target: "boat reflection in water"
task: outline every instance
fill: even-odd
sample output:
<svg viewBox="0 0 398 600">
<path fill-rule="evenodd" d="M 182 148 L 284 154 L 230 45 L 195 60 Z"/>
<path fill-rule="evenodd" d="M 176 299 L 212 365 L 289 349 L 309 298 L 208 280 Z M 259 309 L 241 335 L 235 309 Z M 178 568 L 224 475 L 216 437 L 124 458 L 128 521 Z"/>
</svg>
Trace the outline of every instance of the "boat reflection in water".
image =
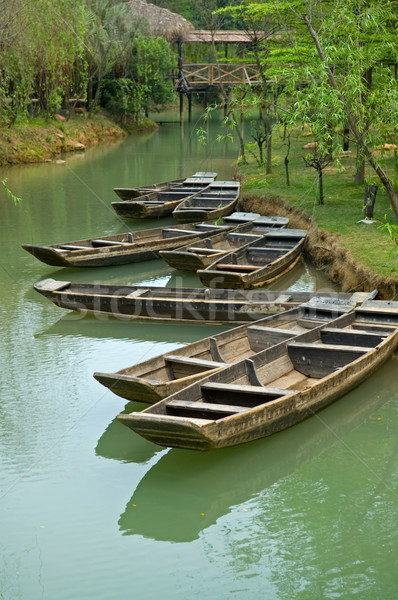
<svg viewBox="0 0 398 600">
<path fill-rule="evenodd" d="M 147 473 L 140 482 L 119 520 L 119 527 L 123 535 L 138 535 L 161 541 L 188 542 L 198 538 L 199 534 L 236 506 L 245 502 L 265 489 L 299 469 L 303 464 L 320 455 L 361 425 L 393 397 L 397 389 L 393 384 L 396 372 L 398 357 L 396 353 L 376 374 L 346 396 L 344 402 L 335 403 L 308 420 L 268 438 L 211 453 L 203 453 L 173 449 L 160 459 Z"/>
<path fill-rule="evenodd" d="M 130 431 L 115 418 L 108 426 L 106 430 L 99 439 L 95 451 L 97 456 L 129 463 L 146 463 L 156 454 L 165 451 L 162 448 L 144 439 L 140 436 L 132 436 Z M 142 404 L 131 402 L 125 408 L 130 411 L 141 409 Z"/>
</svg>

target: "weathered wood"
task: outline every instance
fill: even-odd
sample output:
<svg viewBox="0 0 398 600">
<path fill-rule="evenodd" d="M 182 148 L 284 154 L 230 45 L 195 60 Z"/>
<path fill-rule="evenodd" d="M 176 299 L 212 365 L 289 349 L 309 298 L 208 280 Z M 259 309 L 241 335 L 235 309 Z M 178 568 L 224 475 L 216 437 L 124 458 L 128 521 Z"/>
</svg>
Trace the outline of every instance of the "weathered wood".
<svg viewBox="0 0 398 600">
<path fill-rule="evenodd" d="M 247 385 L 241 385 L 218 383 L 204 383 L 201 387 L 204 400 L 207 402 L 219 403 L 235 405 L 235 402 L 242 406 L 253 407 L 296 392 L 295 390 L 285 390 L 271 387 Z"/>
<path fill-rule="evenodd" d="M 257 325 L 250 325 L 247 330 L 249 342 L 251 347 L 254 352 L 258 352 L 273 345 L 280 343 L 297 335 L 297 331 L 281 329 L 282 328 L 274 328 Z"/>
<path fill-rule="evenodd" d="M 199 269 L 197 273 L 203 284 L 210 287 L 241 288 L 247 289 L 269 283 L 280 277 L 295 266 L 299 260 L 303 249 L 306 235 L 306 230 L 293 230 L 292 245 L 286 242 L 286 230 L 281 230 L 284 235 L 279 235 L 278 231 L 267 231 L 263 237 L 245 245 L 238 249 L 217 259 L 204 269 Z"/>
<path fill-rule="evenodd" d="M 350 329 L 341 330 L 339 329 L 328 328 L 322 330 L 321 335 L 322 342 L 325 344 L 342 345 L 372 347 L 378 344 L 386 337 L 387 333 L 382 334 L 373 332 Z"/>
<path fill-rule="evenodd" d="M 340 346 L 322 343 L 322 330 L 327 329 L 355 330 L 358 319 L 357 311 L 352 311 L 335 319 L 332 324 L 325 323 L 297 336 L 294 341 L 287 341 L 253 355 L 250 359 L 255 365 L 258 377 L 262 385 L 247 385 L 249 379 L 246 358 L 211 374 L 139 413 L 118 416 L 119 420 L 147 439 L 160 445 L 203 450 L 209 450 L 239 444 L 270 435 L 305 419 L 331 403 L 358 384 L 377 369 L 391 354 L 398 344 L 398 326 L 375 347 Z M 390 315 L 377 315 L 380 326 L 389 321 L 398 311 L 398 306 L 390 309 Z M 221 406 L 218 413 L 206 412 L 213 403 L 216 411 Z M 239 412 L 231 414 L 227 407 L 238 407 Z M 302 364 L 309 374 L 302 373 Z M 199 414 L 204 420 L 197 419 Z"/>
<path fill-rule="evenodd" d="M 182 223 L 193 222 L 199 220 L 216 220 L 227 215 L 231 214 L 240 198 L 241 190 L 239 182 L 229 181 L 224 182 L 212 182 L 205 190 L 187 198 L 181 202 L 173 212 L 173 215 L 176 221 Z"/>
<path fill-rule="evenodd" d="M 229 264 L 219 263 L 216 268 L 220 270 L 242 271 L 246 271 L 251 272 L 257 270 L 256 266 L 251 265 L 241 264 Z"/>
<path fill-rule="evenodd" d="M 119 245 L 122 246 L 127 245 L 125 244 L 129 242 L 124 242 L 113 240 L 115 241 L 100 239 L 96 239 L 91 241 L 92 245 L 95 246 L 115 246 Z"/>
<path fill-rule="evenodd" d="M 212 369 L 226 366 L 224 362 L 218 362 L 196 358 L 184 356 L 179 356 L 168 354 L 164 356 L 166 362 L 169 363 L 187 365 L 204 369 Z"/>
<path fill-rule="evenodd" d="M 79 250 L 86 250 L 87 248 L 87 246 L 81 246 L 70 244 L 63 244 L 59 246 L 60 251 L 61 250 L 68 250 L 72 251 Z"/>
<path fill-rule="evenodd" d="M 373 347 L 345 346 L 329 344 L 289 342 L 287 346 L 289 357 L 293 364 L 295 369 L 308 377 L 315 378 L 325 377 L 331 374 L 334 370 L 339 369 L 344 366 L 372 350 Z"/>
<path fill-rule="evenodd" d="M 241 413 L 247 411 L 247 407 L 234 405 L 235 406 L 220 404 L 215 404 L 204 402 L 194 402 L 174 400 L 169 403 L 167 409 L 169 414 L 180 416 L 194 416 L 199 419 L 201 414 L 206 419 L 212 418 L 213 419 L 217 419 L 234 414 Z"/>
<path fill-rule="evenodd" d="M 25 244 L 22 247 L 44 263 L 62 267 L 88 267 L 118 265 L 159 258 L 161 250 L 173 250 L 189 242 L 193 244 L 204 238 L 234 230 L 234 225 L 221 225 L 207 224 L 203 228 L 201 223 L 183 224 L 172 227 L 161 227 L 134 232 L 134 236 L 129 232 L 98 238 L 82 240 L 44 246 Z"/>
</svg>

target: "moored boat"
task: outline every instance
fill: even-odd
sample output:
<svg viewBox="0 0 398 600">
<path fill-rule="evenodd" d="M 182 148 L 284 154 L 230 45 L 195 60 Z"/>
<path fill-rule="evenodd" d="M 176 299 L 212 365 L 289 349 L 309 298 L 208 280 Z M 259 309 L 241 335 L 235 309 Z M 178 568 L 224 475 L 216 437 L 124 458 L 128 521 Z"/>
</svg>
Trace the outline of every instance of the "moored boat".
<svg viewBox="0 0 398 600">
<path fill-rule="evenodd" d="M 232 232 L 224 231 L 212 237 L 204 238 L 198 242 L 190 243 L 180 247 L 178 249 L 161 251 L 160 256 L 172 267 L 176 269 L 196 271 L 205 268 L 213 263 L 217 259 L 228 254 L 253 241 L 260 240 L 267 231 L 277 230 L 276 222 L 273 217 L 262 217 L 254 213 L 243 213 L 235 212 L 229 217 L 223 218 L 223 223 L 231 224 L 236 223 L 239 231 Z M 279 228 L 284 228 L 289 219 L 285 221 L 280 222 Z"/>
<path fill-rule="evenodd" d="M 172 214 L 176 221 L 180 223 L 186 223 L 190 222 L 216 220 L 232 213 L 240 197 L 241 190 L 239 182 L 233 181 L 217 181 L 212 183 L 202 191 L 187 198 L 179 204 Z"/>
<path fill-rule="evenodd" d="M 124 201 L 131 200 L 147 194 L 151 192 L 162 191 L 167 191 L 171 189 L 185 186 L 192 188 L 203 187 L 203 180 L 206 186 L 217 177 L 217 173 L 213 172 L 197 172 L 188 178 L 175 179 L 163 182 L 155 183 L 137 187 L 124 188 L 120 187 L 114 188 L 115 193 Z"/>
<path fill-rule="evenodd" d="M 247 244 L 237 250 L 217 258 L 204 269 L 198 269 L 197 273 L 201 281 L 205 286 L 223 288 L 242 288 L 246 289 L 270 283 L 283 275 L 293 268 L 300 259 L 308 231 L 299 229 L 277 229 L 268 232 L 260 239 Z"/>
<path fill-rule="evenodd" d="M 144 402 L 151 404 L 174 393 L 218 369 L 225 368 L 228 364 L 244 359 L 269 347 L 275 345 L 331 320 L 355 307 L 354 298 L 347 300 L 346 306 L 338 302 L 334 305 L 326 301 L 323 307 L 321 298 L 314 306 L 306 305 L 256 321 L 251 324 L 240 326 L 184 346 L 174 351 L 150 359 L 141 363 L 125 368 L 113 373 L 95 372 L 93 377 L 116 394 L 129 400 Z"/>
<path fill-rule="evenodd" d="M 142 189 L 140 195 L 130 200 L 112 202 L 112 207 L 119 216 L 126 218 L 156 218 L 170 216 L 182 201 L 196 194 L 200 191 L 206 189 L 209 184 L 214 181 L 215 173 L 210 173 L 206 176 L 200 177 L 194 176 L 185 180 L 182 184 L 151 191 Z"/>
<path fill-rule="evenodd" d="M 178 248 L 188 242 L 195 242 L 204 237 L 208 237 L 225 230 L 232 231 L 237 225 L 215 225 L 207 223 L 197 224 L 174 225 L 170 226 L 124 233 L 50 245 L 43 245 L 23 244 L 22 247 L 41 261 L 52 266 L 67 267 L 94 267 L 118 265 L 159 258 L 159 254 L 161 250 Z"/>
<path fill-rule="evenodd" d="M 388 307 L 371 300 L 363 306 L 332 321 L 258 353 L 253 356 L 211 374 L 148 408 L 141 412 L 118 415 L 120 421 L 147 439 L 160 445 L 199 450 L 209 450 L 240 444 L 271 435 L 310 417 L 342 396 L 372 374 L 392 353 L 398 344 L 398 308 L 394 302 Z"/>
<path fill-rule="evenodd" d="M 177 288 L 75 283 L 48 278 L 34 284 L 34 289 L 58 306 L 67 309 L 95 315 L 106 315 L 121 319 L 146 319 L 154 321 L 163 320 L 241 324 L 293 308 L 311 300 L 313 296 L 322 298 L 322 303 L 328 299 L 335 304 L 340 301 L 343 305 L 353 296 L 349 293 L 288 291 L 254 290 L 212 289 L 196 288 Z"/>
</svg>

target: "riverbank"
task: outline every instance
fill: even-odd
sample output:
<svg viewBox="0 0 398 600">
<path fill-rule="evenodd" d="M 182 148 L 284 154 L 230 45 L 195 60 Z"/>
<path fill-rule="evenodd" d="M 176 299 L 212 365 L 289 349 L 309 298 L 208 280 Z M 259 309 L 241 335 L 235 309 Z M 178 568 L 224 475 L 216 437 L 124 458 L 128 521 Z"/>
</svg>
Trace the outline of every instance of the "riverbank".
<svg viewBox="0 0 398 600">
<path fill-rule="evenodd" d="M 352 290 L 361 291 L 377 288 L 381 298 L 392 299 L 398 295 L 398 247 L 395 239 L 398 234 L 398 226 L 384 189 L 380 186 L 377 193 L 373 222 L 364 220 L 364 184 L 354 184 L 355 160 L 355 151 L 350 152 L 341 157 L 341 168 L 334 164 L 324 169 L 323 178 L 325 196 L 324 204 L 319 204 L 317 175 L 314 169 L 306 168 L 303 158 L 310 152 L 306 144 L 313 141 L 303 129 L 291 133 L 289 153 L 289 184 L 286 177 L 285 160 L 288 142 L 275 136 L 272 169 L 272 174 L 265 175 L 265 169 L 260 167 L 251 155 L 247 164 L 239 165 L 243 186 L 244 201 L 242 205 L 245 210 L 290 217 L 290 227 L 299 227 L 309 230 L 306 250 L 319 269 L 324 270 L 332 281 L 339 283 L 344 291 Z M 391 176 L 394 177 L 394 156 L 383 156 L 383 164 Z"/>
<path fill-rule="evenodd" d="M 42 119 L 34 119 L 16 124 L 11 128 L 0 129 L 0 166 L 46 162 L 61 160 L 64 153 L 84 151 L 88 147 L 104 142 L 123 138 L 131 132 L 131 128 L 123 128 L 104 115 L 99 113 L 89 118 L 86 114 L 78 114 L 65 121 L 60 115 L 49 121 Z M 148 121 L 146 130 L 158 127 L 153 123 Z"/>
</svg>

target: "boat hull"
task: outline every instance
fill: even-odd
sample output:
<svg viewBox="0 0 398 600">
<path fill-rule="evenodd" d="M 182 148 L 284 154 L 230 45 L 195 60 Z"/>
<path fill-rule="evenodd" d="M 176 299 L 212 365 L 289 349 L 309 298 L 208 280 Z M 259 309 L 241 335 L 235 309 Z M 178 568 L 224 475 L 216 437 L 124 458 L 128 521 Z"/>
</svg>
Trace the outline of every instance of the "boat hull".
<svg viewBox="0 0 398 600">
<path fill-rule="evenodd" d="M 165 400 L 141 413 L 134 413 L 117 416 L 120 421 L 147 439 L 162 446 L 170 446 L 180 448 L 198 450 L 213 450 L 245 443 L 268 436 L 290 427 L 314 415 L 340 398 L 349 391 L 359 385 L 382 365 L 391 355 L 398 345 L 398 329 L 393 334 L 376 346 L 348 364 L 337 369 L 327 376 L 300 391 L 291 390 L 290 394 L 271 402 L 266 401 L 252 409 L 218 420 L 177 416 L 162 414 L 162 406 L 170 402 L 171 398 Z M 226 383 L 244 376 L 245 364 L 241 362 L 209 377 L 186 390 L 185 396 L 196 398 L 196 388 L 206 381 Z M 267 350 L 269 357 L 282 357 L 281 347 Z M 308 341 L 316 334 L 314 330 L 301 338 Z M 192 394 L 187 393 L 192 387 Z M 225 390 L 226 397 L 229 391 Z"/>
<path fill-rule="evenodd" d="M 66 244 L 50 245 L 46 246 L 27 244 L 22 244 L 23 248 L 42 262 L 52 266 L 65 267 L 96 267 L 120 265 L 158 259 L 162 250 L 174 250 L 188 243 L 194 242 L 217 234 L 221 231 L 234 230 L 234 225 L 228 226 L 216 227 L 206 224 L 196 224 L 188 226 L 178 226 L 139 231 L 133 234 L 129 233 L 112 236 L 105 236 L 102 241 L 106 244 L 98 247 L 91 247 L 92 240 L 83 240 Z M 136 241 L 128 242 L 128 235 L 135 236 Z M 62 246 L 74 248 L 73 250 L 63 250 Z"/>
<path fill-rule="evenodd" d="M 267 315 L 275 314 L 298 306 L 311 300 L 313 294 L 309 292 L 294 292 L 252 291 L 218 290 L 166 288 L 149 288 L 130 286 L 112 286 L 89 284 L 71 284 L 70 282 L 47 279 L 34 284 L 34 288 L 57 306 L 86 314 L 105 315 L 116 318 L 198 322 L 243 324 L 249 321 L 255 321 Z M 317 293 L 316 296 L 334 299 L 337 294 L 331 293 Z M 338 294 L 343 304 L 352 295 L 348 294 Z"/>
</svg>

